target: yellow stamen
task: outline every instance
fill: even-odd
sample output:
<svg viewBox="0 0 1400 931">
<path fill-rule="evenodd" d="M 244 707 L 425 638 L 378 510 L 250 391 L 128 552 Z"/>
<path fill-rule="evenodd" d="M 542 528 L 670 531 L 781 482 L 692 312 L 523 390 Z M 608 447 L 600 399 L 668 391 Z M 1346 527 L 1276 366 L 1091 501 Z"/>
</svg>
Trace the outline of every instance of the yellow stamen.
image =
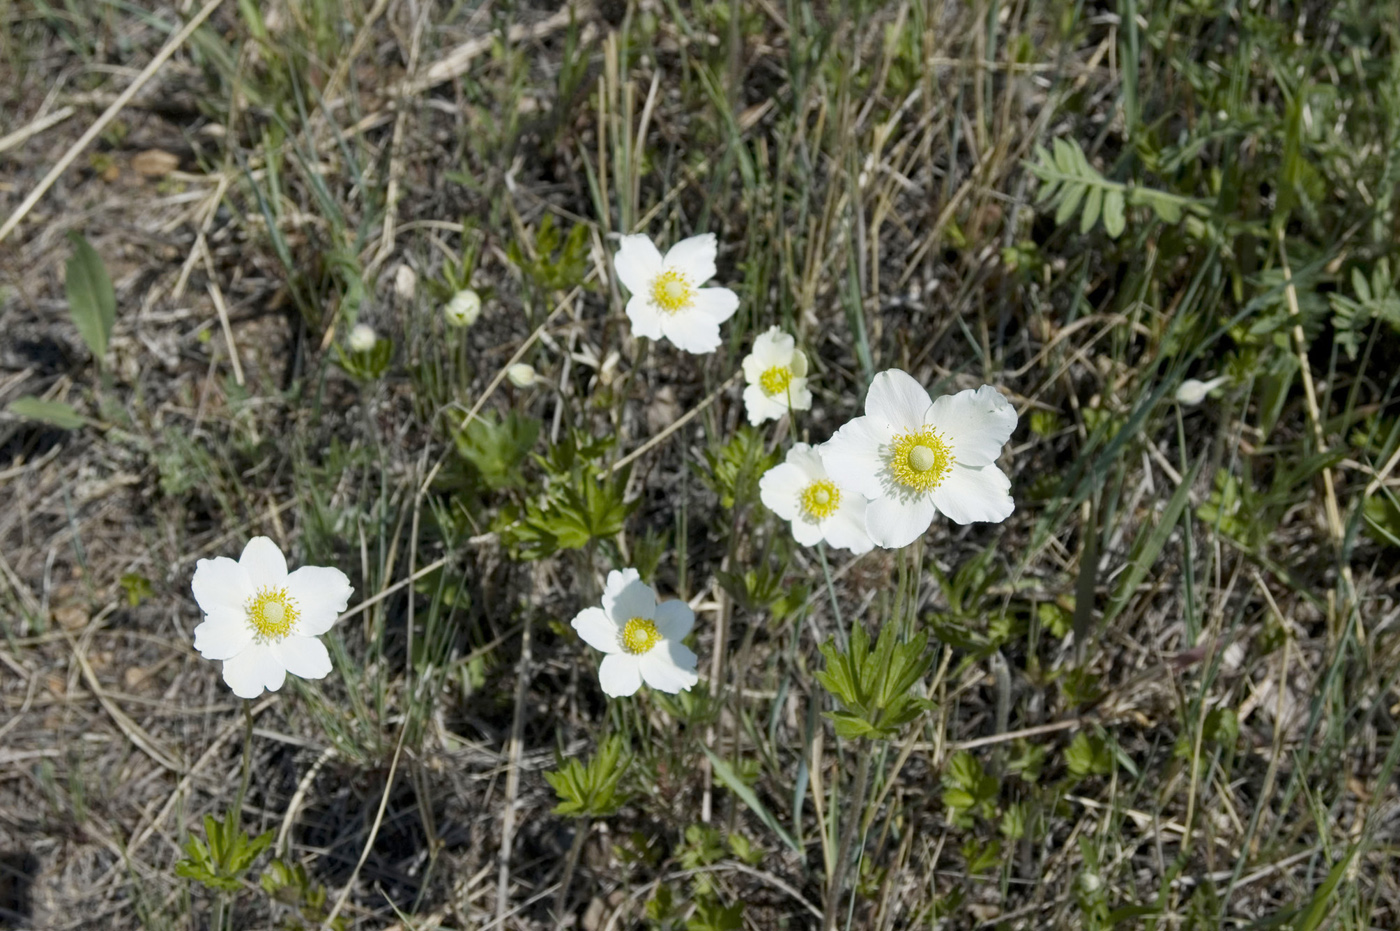
<svg viewBox="0 0 1400 931">
<path fill-rule="evenodd" d="M 801 505 L 805 513 L 816 520 L 823 520 L 833 515 L 839 507 L 841 496 L 840 490 L 830 480 L 819 480 L 807 486 L 801 494 Z"/>
<path fill-rule="evenodd" d="M 907 488 L 918 493 L 925 493 L 933 490 L 941 485 L 956 460 L 951 445 L 934 428 L 926 426 L 919 431 L 902 434 L 894 439 L 888 461 L 891 472 L 895 480 Z"/>
<path fill-rule="evenodd" d="M 653 302 L 666 312 L 673 314 L 690 306 L 696 293 L 684 274 L 673 269 L 665 269 L 652 282 L 651 295 Z"/>
<path fill-rule="evenodd" d="M 760 386 L 768 397 L 785 394 L 794 376 L 792 371 L 789 367 L 781 366 L 774 366 L 764 371 L 759 380 Z"/>
<path fill-rule="evenodd" d="M 625 625 L 621 635 L 621 645 L 624 651 L 633 655 L 639 655 L 648 652 L 660 641 L 661 637 L 654 621 L 650 619 L 640 618 L 632 618 Z"/>
<path fill-rule="evenodd" d="M 288 595 L 285 588 L 277 588 L 263 587 L 249 602 L 247 607 L 249 623 L 263 640 L 280 640 L 286 637 L 294 627 L 300 613 L 295 600 Z"/>
</svg>

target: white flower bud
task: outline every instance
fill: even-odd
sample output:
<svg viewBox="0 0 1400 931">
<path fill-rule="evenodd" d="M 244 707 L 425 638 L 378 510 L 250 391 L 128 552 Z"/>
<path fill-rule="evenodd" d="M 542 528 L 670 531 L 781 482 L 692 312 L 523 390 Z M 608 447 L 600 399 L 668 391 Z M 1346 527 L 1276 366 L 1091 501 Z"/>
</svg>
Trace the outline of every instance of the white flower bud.
<svg viewBox="0 0 1400 931">
<path fill-rule="evenodd" d="M 1210 391 L 1224 384 L 1229 380 L 1228 376 L 1220 376 L 1205 382 L 1194 379 L 1183 380 L 1175 395 L 1177 402 L 1185 406 L 1195 406 L 1205 400 Z"/>
<path fill-rule="evenodd" d="M 537 374 L 535 370 L 530 364 L 521 362 L 510 366 L 507 370 L 507 379 L 518 388 L 527 388 L 537 380 Z"/>
<path fill-rule="evenodd" d="M 1104 883 L 1100 876 L 1092 872 L 1085 872 L 1080 875 L 1079 880 L 1081 888 L 1085 894 L 1091 896 L 1099 892 L 1103 887 Z"/>
<path fill-rule="evenodd" d="M 480 317 L 482 303 L 479 295 L 473 290 L 468 288 L 457 292 L 450 300 L 444 309 L 444 315 L 449 323 L 458 327 L 469 327 Z"/>
<path fill-rule="evenodd" d="M 351 349 L 356 352 L 368 352 L 374 348 L 378 341 L 377 333 L 370 326 L 363 324 L 358 324 L 350 332 L 348 340 Z"/>
<path fill-rule="evenodd" d="M 399 298 L 406 301 L 411 300 L 416 292 L 417 277 L 412 267 L 405 263 L 400 265 L 396 271 L 394 283 L 395 291 Z"/>
</svg>

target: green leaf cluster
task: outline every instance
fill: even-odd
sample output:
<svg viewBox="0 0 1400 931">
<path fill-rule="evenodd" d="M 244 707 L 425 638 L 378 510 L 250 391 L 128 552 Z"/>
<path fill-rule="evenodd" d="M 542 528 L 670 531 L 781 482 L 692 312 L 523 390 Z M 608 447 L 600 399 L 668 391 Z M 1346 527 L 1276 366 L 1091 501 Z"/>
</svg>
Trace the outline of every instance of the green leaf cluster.
<svg viewBox="0 0 1400 931">
<path fill-rule="evenodd" d="M 1113 771 L 1114 757 L 1113 750 L 1102 736 L 1080 732 L 1074 737 L 1066 751 L 1066 763 L 1071 775 L 1080 778 L 1109 775 Z"/>
<path fill-rule="evenodd" d="M 951 756 L 942 777 L 942 800 L 948 812 L 949 819 L 955 826 L 966 829 L 972 827 L 975 820 L 989 820 L 994 816 L 997 799 L 1000 793 L 999 781 L 986 773 L 980 761 L 968 751 L 959 751 Z"/>
<path fill-rule="evenodd" d="M 592 541 L 612 538 L 622 530 L 625 520 L 639 502 L 625 500 L 628 470 L 624 469 L 614 473 L 601 462 L 602 456 L 612 444 L 612 438 L 591 438 L 581 434 L 571 434 L 543 455 L 535 457 L 547 475 L 546 494 L 527 503 L 519 519 L 502 526 L 503 537 L 522 559 L 540 559 L 561 550 L 580 549 Z"/>
<path fill-rule="evenodd" d="M 894 624 L 885 624 L 872 652 L 869 636 L 861 623 L 853 626 L 848 650 L 842 653 L 831 640 L 820 648 L 827 662 L 825 669 L 817 673 L 818 680 L 843 706 L 842 710 L 825 713 L 834 723 L 837 734 L 846 738 L 863 737 L 888 740 L 932 705 L 929 701 L 913 694 L 913 688 L 929 669 L 933 657 L 926 653 L 927 635 L 920 633 L 907 642 L 900 642 Z"/>
<path fill-rule="evenodd" d="M 758 484 L 760 477 L 780 460 L 778 451 L 766 451 L 764 437 L 756 430 L 745 425 L 739 429 L 730 440 L 718 449 L 705 450 L 705 457 L 709 471 L 700 473 L 701 478 L 718 496 L 725 509 L 746 506 L 758 499 Z"/>
<path fill-rule="evenodd" d="M 1336 333 L 1336 340 L 1346 351 L 1350 359 L 1355 360 L 1359 352 L 1362 332 L 1372 320 L 1383 320 L 1395 330 L 1400 330 L 1400 293 L 1387 258 L 1381 258 L 1372 269 L 1369 281 L 1360 268 L 1352 268 L 1351 280 L 1354 297 L 1332 292 L 1328 297 L 1333 314 L 1332 323 Z"/>
<path fill-rule="evenodd" d="M 388 369 L 394 345 L 393 340 L 380 336 L 371 349 L 365 351 L 347 350 L 336 344 L 334 348 L 337 364 L 354 379 L 364 382 L 374 381 L 382 377 Z"/>
<path fill-rule="evenodd" d="M 294 918 L 283 923 L 283 931 L 305 931 L 309 928 L 320 928 L 324 926 L 329 913 L 327 906 L 327 891 L 324 885 L 311 880 L 302 864 L 288 865 L 280 859 L 274 859 L 259 879 L 260 886 L 272 898 L 296 910 L 301 920 Z M 345 916 L 338 916 L 328 924 L 335 931 L 343 931 L 349 925 Z"/>
<path fill-rule="evenodd" d="M 545 290 L 568 290 L 582 282 L 587 272 L 589 244 L 587 224 L 575 224 L 563 238 L 551 214 L 545 214 L 535 235 L 532 251 L 522 247 L 519 241 L 513 241 L 507 245 L 507 256 L 534 284 Z"/>
<path fill-rule="evenodd" d="M 1043 182 L 1037 196 L 1037 204 L 1056 207 L 1055 223 L 1064 226 L 1078 213 L 1080 232 L 1086 234 L 1102 219 L 1105 232 L 1115 240 L 1125 230 L 1127 206 L 1147 206 L 1165 223 L 1174 224 L 1180 221 L 1184 210 L 1201 209 L 1195 200 L 1167 192 L 1108 180 L 1090 164 L 1082 148 L 1074 139 L 1058 138 L 1052 142 L 1052 151 L 1040 145 L 1035 146 L 1036 161 L 1026 167 Z"/>
<path fill-rule="evenodd" d="M 477 415 L 453 437 L 458 453 L 474 467 L 486 485 L 494 490 L 510 487 L 520 487 L 524 484 L 520 468 L 537 439 L 541 428 L 539 420 L 511 411 L 500 422 L 491 414 Z"/>
<path fill-rule="evenodd" d="M 213 890 L 232 892 L 240 888 L 242 878 L 256 858 L 272 843 L 274 833 L 270 830 L 252 839 L 236 820 L 236 813 L 230 810 L 221 821 L 208 814 L 203 818 L 207 842 L 191 834 L 184 847 L 187 856 L 176 864 L 176 875 L 196 881 Z"/>
<path fill-rule="evenodd" d="M 560 815 L 597 818 L 613 815 L 627 799 L 627 794 L 619 791 L 619 781 L 630 765 L 631 759 L 620 736 L 615 735 L 605 740 L 586 764 L 574 758 L 563 761 L 558 769 L 544 773 L 546 780 L 554 789 L 560 801 L 553 811 Z"/>
</svg>

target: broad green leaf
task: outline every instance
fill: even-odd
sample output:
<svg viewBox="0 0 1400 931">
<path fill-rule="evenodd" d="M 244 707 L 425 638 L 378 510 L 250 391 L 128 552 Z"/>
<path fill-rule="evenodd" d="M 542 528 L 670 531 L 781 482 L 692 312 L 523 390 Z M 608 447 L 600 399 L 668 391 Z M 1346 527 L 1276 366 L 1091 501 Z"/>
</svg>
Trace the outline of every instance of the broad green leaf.
<svg viewBox="0 0 1400 931">
<path fill-rule="evenodd" d="M 101 258 L 82 235 L 71 231 L 67 235 L 75 250 L 66 265 L 66 290 L 72 318 L 83 339 L 100 365 L 105 366 L 105 355 L 115 320 L 115 296 L 112 284 Z"/>
<path fill-rule="evenodd" d="M 1080 234 L 1086 234 L 1093 228 L 1099 217 L 1103 203 L 1104 193 L 1103 188 L 1095 187 L 1089 189 L 1085 198 L 1080 223 Z"/>
<path fill-rule="evenodd" d="M 46 400 L 31 396 L 16 398 L 7 406 L 8 411 L 23 418 L 48 424 L 66 430 L 72 430 L 81 427 L 88 421 L 70 405 L 65 402 Z"/>
<path fill-rule="evenodd" d="M 1125 207 L 1124 196 L 1121 190 L 1113 189 L 1105 193 L 1103 205 L 1103 219 L 1105 230 L 1110 237 L 1116 239 L 1123 231 L 1125 227 Z"/>
</svg>

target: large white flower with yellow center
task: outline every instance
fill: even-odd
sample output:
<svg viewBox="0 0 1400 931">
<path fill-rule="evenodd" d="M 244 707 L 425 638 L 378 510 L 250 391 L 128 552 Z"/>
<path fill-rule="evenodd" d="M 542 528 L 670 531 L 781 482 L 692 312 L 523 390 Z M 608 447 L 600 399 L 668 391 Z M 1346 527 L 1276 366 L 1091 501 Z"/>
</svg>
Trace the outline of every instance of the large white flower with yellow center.
<svg viewBox="0 0 1400 931">
<path fill-rule="evenodd" d="M 666 338 L 680 349 L 691 353 L 702 354 L 714 351 L 721 344 L 719 325 L 730 318 L 738 308 L 738 296 L 731 290 L 720 287 L 702 288 L 716 273 L 717 244 L 714 234 L 705 234 L 685 239 L 671 247 L 664 257 L 645 234 L 623 236 L 615 260 L 617 276 L 632 294 L 625 309 L 635 334 L 652 339 Z"/>
<path fill-rule="evenodd" d="M 867 531 L 876 544 L 890 549 L 905 546 L 922 535 L 940 511 L 960 525 L 976 521 L 1001 522 L 1014 511 L 1009 479 L 994 463 L 1017 424 L 1017 415 L 1008 401 L 991 385 L 931 400 L 927 391 L 909 374 L 893 368 L 876 375 L 866 396 L 865 415 L 843 425 L 822 449 L 823 462 L 832 478 L 842 487 L 849 487 L 871 499 L 866 512 Z"/>
<path fill-rule="evenodd" d="M 317 637 L 327 631 L 346 607 L 353 590 L 346 575 L 337 568 L 304 566 L 289 574 L 283 552 L 268 537 L 255 537 L 248 542 L 237 562 L 227 557 L 199 560 L 192 582 L 193 594 L 206 619 L 194 630 L 194 646 L 206 659 L 223 661 L 223 678 L 237 696 L 251 700 L 266 690 L 279 690 L 288 672 L 306 679 L 322 679 L 332 668 L 327 649 Z"/>
<path fill-rule="evenodd" d="M 850 486 L 843 487 L 833 481 L 823 463 L 821 449 L 797 442 L 788 451 L 785 462 L 767 470 L 759 481 L 760 497 L 765 506 L 783 519 L 791 522 L 793 537 L 803 546 L 812 546 L 823 540 L 834 547 L 848 549 L 858 554 L 868 552 L 874 545 L 866 529 L 867 500 Z"/>
<path fill-rule="evenodd" d="M 756 338 L 753 351 L 741 362 L 746 384 L 743 396 L 749 423 L 755 426 L 767 420 L 777 419 L 790 410 L 810 410 L 813 398 L 807 384 L 808 361 L 806 355 L 795 347 L 795 339 L 775 326 Z"/>
<path fill-rule="evenodd" d="M 685 602 L 677 600 L 658 602 L 655 591 L 641 582 L 636 568 L 609 572 L 602 599 L 602 608 L 590 607 L 580 612 L 571 623 L 584 641 L 605 654 L 599 669 L 601 688 L 610 698 L 633 695 L 643 682 L 653 688 L 673 694 L 690 688 L 698 682 L 696 654 L 681 642 L 693 627 L 694 613 Z"/>
</svg>

